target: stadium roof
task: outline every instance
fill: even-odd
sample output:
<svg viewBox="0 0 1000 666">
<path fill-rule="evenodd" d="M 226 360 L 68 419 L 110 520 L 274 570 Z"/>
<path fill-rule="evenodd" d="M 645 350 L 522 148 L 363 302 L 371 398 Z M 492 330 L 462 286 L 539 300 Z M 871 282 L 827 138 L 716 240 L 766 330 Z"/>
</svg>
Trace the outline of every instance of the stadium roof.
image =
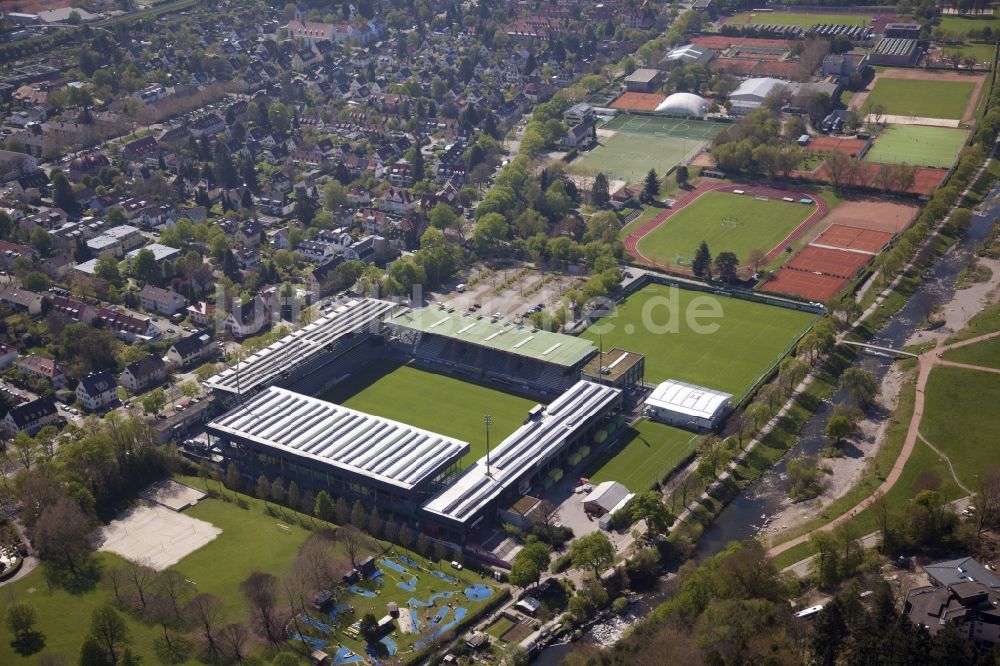
<svg viewBox="0 0 1000 666">
<path fill-rule="evenodd" d="M 532 418 L 492 450 L 488 476 L 485 456 L 479 460 L 443 491 L 424 504 L 423 509 L 428 513 L 465 524 L 508 488 L 517 483 L 529 472 L 536 470 L 559 453 L 570 438 L 592 418 L 604 412 L 621 394 L 620 390 L 586 381 L 579 381 L 543 410 L 539 418 Z"/>
<path fill-rule="evenodd" d="M 245 393 L 273 381 L 284 373 L 312 359 L 346 336 L 361 332 L 365 327 L 371 326 L 396 306 L 390 302 L 367 298 L 358 300 L 351 300 L 337 307 L 328 314 L 282 338 L 238 363 L 239 375 L 235 367 L 228 368 L 204 382 L 206 389 L 234 393 Z"/>
<path fill-rule="evenodd" d="M 367 414 L 315 398 L 271 386 L 207 425 L 208 431 L 218 436 L 231 438 L 301 458 L 329 465 L 408 490 L 435 476 L 470 450 L 468 443 L 384 418 Z"/>
<path fill-rule="evenodd" d="M 668 380 L 658 385 L 646 399 L 644 404 L 657 408 L 671 411 L 693 417 L 711 420 L 726 404 L 732 397 L 732 395 L 706 388 L 673 380 Z"/>
<path fill-rule="evenodd" d="M 536 329 L 529 325 L 493 321 L 486 316 L 445 310 L 437 307 L 427 307 L 400 313 L 387 320 L 392 325 L 441 336 L 537 360 L 567 367 L 573 367 L 596 352 L 596 348 L 592 342 L 568 335 Z"/>
</svg>

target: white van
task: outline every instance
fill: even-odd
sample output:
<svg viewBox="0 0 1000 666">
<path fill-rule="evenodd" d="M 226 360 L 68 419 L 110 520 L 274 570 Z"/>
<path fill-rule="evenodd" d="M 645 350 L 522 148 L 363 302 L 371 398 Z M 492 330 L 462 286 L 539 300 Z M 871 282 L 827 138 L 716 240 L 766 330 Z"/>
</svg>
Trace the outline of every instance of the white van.
<svg viewBox="0 0 1000 666">
<path fill-rule="evenodd" d="M 457 292 L 462 293 L 465 291 L 466 287 L 467 286 L 463 283 L 456 285 L 455 289 L 456 289 Z"/>
</svg>

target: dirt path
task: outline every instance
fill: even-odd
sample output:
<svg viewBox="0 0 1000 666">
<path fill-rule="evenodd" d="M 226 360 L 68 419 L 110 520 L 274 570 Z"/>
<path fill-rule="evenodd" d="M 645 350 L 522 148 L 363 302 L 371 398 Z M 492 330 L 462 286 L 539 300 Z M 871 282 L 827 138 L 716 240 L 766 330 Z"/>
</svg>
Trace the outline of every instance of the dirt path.
<svg viewBox="0 0 1000 666">
<path fill-rule="evenodd" d="M 961 367 L 967 369 L 1000 373 L 998 369 L 956 363 L 941 360 L 941 353 L 1000 336 L 1000 330 L 951 344 L 937 347 L 918 356 L 919 367 L 914 408 L 902 449 L 891 470 L 881 485 L 868 497 L 851 509 L 814 531 L 829 531 L 850 519 L 873 504 L 876 498 L 887 493 L 898 481 L 920 435 L 919 428 L 923 415 L 925 400 L 925 388 L 932 369 L 936 366 L 944 366 Z M 773 557 L 807 541 L 811 534 L 805 534 L 768 549 L 768 555 Z"/>
<path fill-rule="evenodd" d="M 954 481 L 968 496 L 974 494 L 972 490 L 965 486 L 956 474 L 950 458 L 927 440 L 923 434 L 918 432 L 918 439 L 934 451 L 947 465 Z"/>
</svg>

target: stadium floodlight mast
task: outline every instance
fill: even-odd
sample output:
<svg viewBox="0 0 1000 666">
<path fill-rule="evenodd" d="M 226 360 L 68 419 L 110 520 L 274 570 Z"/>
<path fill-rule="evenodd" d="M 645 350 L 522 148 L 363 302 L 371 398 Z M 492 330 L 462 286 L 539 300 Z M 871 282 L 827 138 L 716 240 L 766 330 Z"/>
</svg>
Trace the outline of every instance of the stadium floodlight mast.
<svg viewBox="0 0 1000 666">
<path fill-rule="evenodd" d="M 485 428 L 486 442 L 486 475 L 491 477 L 490 466 L 490 438 L 489 440 L 490 427 L 492 420 L 492 416 L 488 414 L 483 416 L 483 423 Z"/>
</svg>

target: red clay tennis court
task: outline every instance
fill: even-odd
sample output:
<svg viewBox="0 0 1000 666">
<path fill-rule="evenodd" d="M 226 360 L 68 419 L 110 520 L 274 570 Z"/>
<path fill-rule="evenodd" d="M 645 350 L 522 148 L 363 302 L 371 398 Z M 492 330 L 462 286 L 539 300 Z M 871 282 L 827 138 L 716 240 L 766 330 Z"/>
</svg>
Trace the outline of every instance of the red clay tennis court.
<svg viewBox="0 0 1000 666">
<path fill-rule="evenodd" d="M 787 268 L 813 273 L 821 273 L 832 276 L 850 279 L 865 265 L 872 259 L 871 255 L 848 251 L 816 247 L 811 245 L 804 248 L 787 264 Z"/>
<path fill-rule="evenodd" d="M 815 244 L 832 246 L 840 248 L 876 254 L 886 246 L 892 238 L 893 234 L 886 232 L 838 224 L 831 224 L 814 242 Z"/>
<path fill-rule="evenodd" d="M 611 104 L 612 108 L 628 111 L 655 111 L 659 104 L 667 98 L 663 94 L 633 92 L 625 92 Z"/>
<path fill-rule="evenodd" d="M 825 302 L 833 298 L 845 287 L 849 280 L 826 275 L 803 272 L 782 267 L 772 278 L 759 289 L 764 292 L 792 295 L 811 301 Z"/>
<path fill-rule="evenodd" d="M 867 142 L 859 139 L 844 139 L 828 136 L 817 136 L 812 139 L 806 147 L 807 150 L 818 152 L 839 152 L 848 155 L 858 155 L 865 146 Z"/>
</svg>

